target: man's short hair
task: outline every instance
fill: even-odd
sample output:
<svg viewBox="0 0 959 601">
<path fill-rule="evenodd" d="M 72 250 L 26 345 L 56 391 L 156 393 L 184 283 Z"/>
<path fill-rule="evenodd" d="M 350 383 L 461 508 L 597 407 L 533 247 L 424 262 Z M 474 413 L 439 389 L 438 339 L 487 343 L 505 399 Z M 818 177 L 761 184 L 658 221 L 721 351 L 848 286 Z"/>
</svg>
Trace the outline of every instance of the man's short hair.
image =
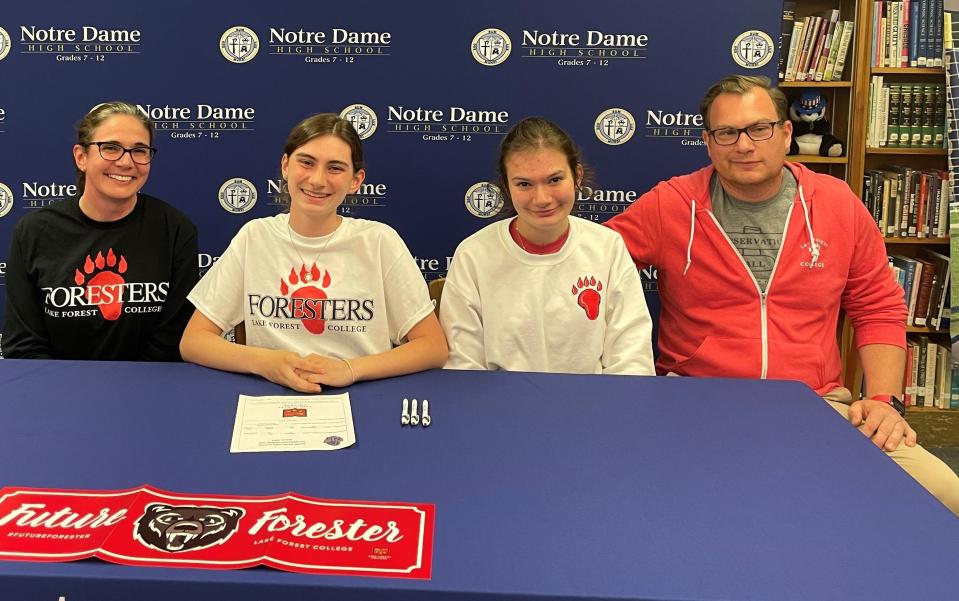
<svg viewBox="0 0 959 601">
<path fill-rule="evenodd" d="M 788 121 L 787 102 L 785 94 L 777 88 L 773 87 L 769 78 L 764 76 L 729 75 L 711 86 L 701 102 L 700 111 L 705 129 L 710 130 L 708 113 L 711 106 L 718 95 L 726 93 L 742 95 L 754 89 L 759 88 L 766 91 L 776 107 L 777 114 L 780 121 Z"/>
</svg>

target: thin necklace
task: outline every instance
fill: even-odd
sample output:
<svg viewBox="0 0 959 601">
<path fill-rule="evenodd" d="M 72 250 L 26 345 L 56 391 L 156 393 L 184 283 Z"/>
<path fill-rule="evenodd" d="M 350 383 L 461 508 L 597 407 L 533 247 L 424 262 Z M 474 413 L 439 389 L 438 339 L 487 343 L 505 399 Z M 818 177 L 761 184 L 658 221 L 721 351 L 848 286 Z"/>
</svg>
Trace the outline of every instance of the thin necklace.
<svg viewBox="0 0 959 601">
<path fill-rule="evenodd" d="M 337 227 L 330 233 L 317 255 L 309 271 L 307 271 L 306 262 L 293 240 L 292 235 L 292 228 L 288 222 L 288 226 L 287 231 L 289 240 L 294 250 L 301 260 L 301 270 L 299 275 L 302 282 L 307 282 L 311 280 L 311 275 L 313 280 L 317 280 L 319 277 L 318 272 L 315 274 L 311 272 L 316 271 L 316 263 L 338 231 L 343 222 L 338 222 Z"/>
<path fill-rule="evenodd" d="M 539 253 L 531 253 L 525 244 L 526 239 L 520 231 L 517 222 L 515 230 L 517 235 L 517 240 L 519 244 L 524 251 L 529 254 L 541 254 Z M 557 240 L 565 235 L 569 230 L 569 225 L 567 225 L 567 229 L 555 240 Z M 547 245 L 539 245 L 542 246 L 547 246 L 551 243 L 547 243 Z"/>
</svg>

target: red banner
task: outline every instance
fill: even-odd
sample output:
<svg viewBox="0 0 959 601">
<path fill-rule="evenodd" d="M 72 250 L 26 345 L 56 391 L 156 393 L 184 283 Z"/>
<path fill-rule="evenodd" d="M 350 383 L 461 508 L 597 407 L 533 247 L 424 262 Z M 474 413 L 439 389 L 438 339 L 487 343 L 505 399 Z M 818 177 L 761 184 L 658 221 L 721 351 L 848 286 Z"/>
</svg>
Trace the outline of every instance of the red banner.
<svg viewBox="0 0 959 601">
<path fill-rule="evenodd" d="M 427 579 L 431 576 L 434 511 L 433 504 L 395 503 L 314 499 L 292 493 L 269 497 L 249 497 L 176 494 L 146 486 L 127 491 L 99 491 L 5 488 L 0 491 L 0 559 L 30 561 L 68 561 L 94 557 L 124 565 L 228 569 L 263 565 L 294 572 Z"/>
</svg>

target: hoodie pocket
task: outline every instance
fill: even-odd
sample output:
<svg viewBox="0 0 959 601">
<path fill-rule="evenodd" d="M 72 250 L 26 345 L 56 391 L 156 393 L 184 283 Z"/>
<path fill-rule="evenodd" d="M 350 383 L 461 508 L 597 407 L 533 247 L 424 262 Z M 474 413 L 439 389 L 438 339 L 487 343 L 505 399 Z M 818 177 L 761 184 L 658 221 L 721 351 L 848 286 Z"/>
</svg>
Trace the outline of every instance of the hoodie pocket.
<svg viewBox="0 0 959 601">
<path fill-rule="evenodd" d="M 728 338 L 707 336 L 691 356 L 677 364 L 674 371 L 683 375 L 705 377 L 721 377 L 760 378 L 762 370 L 761 339 Z"/>
<path fill-rule="evenodd" d="M 824 383 L 825 359 L 821 350 L 817 345 L 797 343 L 782 341 L 769 341 L 769 358 L 767 374 L 767 378 L 775 379 L 802 381 L 814 389 L 818 389 Z"/>
</svg>

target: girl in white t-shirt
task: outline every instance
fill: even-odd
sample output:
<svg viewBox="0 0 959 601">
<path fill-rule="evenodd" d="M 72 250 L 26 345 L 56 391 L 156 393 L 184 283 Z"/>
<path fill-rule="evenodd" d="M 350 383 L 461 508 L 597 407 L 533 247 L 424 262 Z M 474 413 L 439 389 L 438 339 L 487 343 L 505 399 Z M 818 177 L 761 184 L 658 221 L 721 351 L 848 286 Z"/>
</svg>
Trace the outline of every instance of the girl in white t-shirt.
<svg viewBox="0 0 959 601">
<path fill-rule="evenodd" d="M 578 150 L 569 136 L 555 124 L 542 118 L 527 118 L 516 125 L 500 143 L 499 186 L 506 200 L 506 213 L 516 215 L 488 226 L 462 242 L 455 252 L 442 295 L 441 321 L 451 348 L 446 368 L 494 370 L 652 375 L 651 323 L 638 273 L 619 234 L 603 226 L 570 215 L 584 177 L 584 167 Z"/>
<path fill-rule="evenodd" d="M 394 376 L 442 366 L 448 353 L 445 337 L 434 313 L 425 282 L 405 244 L 391 227 L 377 222 L 342 217 L 336 212 L 347 194 L 357 192 L 365 177 L 361 142 L 350 122 L 334 114 L 317 114 L 302 121 L 289 134 L 280 163 L 285 192 L 289 198 L 289 213 L 250 221 L 238 233 L 225 252 L 188 296 L 196 308 L 179 345 L 183 358 L 202 365 L 235 372 L 253 373 L 302 392 L 318 392 L 322 386 L 345 386 L 359 380 Z M 242 323 L 246 344 L 232 344 L 221 334 Z"/>
</svg>

